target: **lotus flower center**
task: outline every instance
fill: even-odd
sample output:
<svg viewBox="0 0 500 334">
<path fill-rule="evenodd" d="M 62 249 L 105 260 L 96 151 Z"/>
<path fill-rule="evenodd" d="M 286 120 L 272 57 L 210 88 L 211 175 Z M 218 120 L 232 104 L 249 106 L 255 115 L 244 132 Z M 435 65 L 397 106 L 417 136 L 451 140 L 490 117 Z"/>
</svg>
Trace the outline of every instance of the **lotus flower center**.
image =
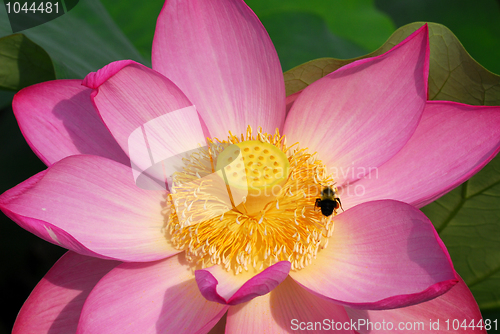
<svg viewBox="0 0 500 334">
<path fill-rule="evenodd" d="M 321 248 L 325 248 L 333 231 L 333 215 L 325 218 L 315 204 L 323 189 L 334 184 L 324 165 L 305 149 L 298 148 L 298 144 L 287 147 L 285 136 L 281 136 L 278 131 L 273 135 L 266 134 L 259 130 L 255 136 L 249 126 L 247 133 L 238 137 L 230 134 L 227 140 L 208 139 L 209 145 L 192 154 L 186 161 L 182 171 L 174 174 L 172 190 L 168 196 L 164 233 L 167 239 L 175 248 L 186 250 L 186 258 L 198 268 L 220 265 L 236 274 L 246 271 L 256 273 L 280 261 L 290 261 L 294 270 L 300 270 L 313 261 Z"/>
</svg>

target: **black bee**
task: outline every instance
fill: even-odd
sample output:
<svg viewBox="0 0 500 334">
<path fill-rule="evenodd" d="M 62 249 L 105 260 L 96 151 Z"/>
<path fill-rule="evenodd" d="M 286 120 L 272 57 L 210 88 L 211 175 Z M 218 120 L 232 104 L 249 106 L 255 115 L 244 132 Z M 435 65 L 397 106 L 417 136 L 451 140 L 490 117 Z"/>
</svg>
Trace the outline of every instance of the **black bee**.
<svg viewBox="0 0 500 334">
<path fill-rule="evenodd" d="M 337 209 L 341 208 L 344 212 L 340 199 L 336 193 L 336 191 L 330 187 L 325 187 L 321 193 L 321 198 L 317 198 L 315 203 L 315 207 L 321 208 L 322 214 L 327 217 L 333 213 L 337 214 Z"/>
</svg>

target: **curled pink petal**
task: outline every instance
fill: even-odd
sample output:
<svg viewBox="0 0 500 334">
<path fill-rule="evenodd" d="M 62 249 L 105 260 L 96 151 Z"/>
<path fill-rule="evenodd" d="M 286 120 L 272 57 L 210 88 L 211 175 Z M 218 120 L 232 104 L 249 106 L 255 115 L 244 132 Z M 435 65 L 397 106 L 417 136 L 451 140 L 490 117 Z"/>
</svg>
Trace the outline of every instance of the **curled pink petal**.
<svg viewBox="0 0 500 334">
<path fill-rule="evenodd" d="M 229 309 L 228 313 L 226 329 L 228 333 L 288 333 L 293 332 L 304 333 L 336 331 L 334 333 L 354 333 L 349 326 L 350 320 L 344 307 L 319 297 L 302 288 L 290 278 L 287 278 L 275 289 L 268 294 L 251 300 L 247 303 L 238 305 Z M 341 328 L 332 327 L 332 321 L 343 324 Z"/>
<path fill-rule="evenodd" d="M 170 79 L 187 95 L 189 99 L 198 109 L 212 136 L 225 139 L 230 131 L 235 134 L 246 133 L 248 124 L 255 129 L 261 126 L 265 132 L 274 133 L 275 129 L 282 127 L 285 115 L 285 92 L 283 75 L 276 51 L 266 31 L 256 16 L 242 0 L 170 0 L 165 3 L 158 19 L 154 38 L 152 57 L 153 69 L 161 73 Z"/>
<path fill-rule="evenodd" d="M 116 261 L 108 261 L 80 255 L 69 251 L 57 262 L 37 285 L 24 304 L 19 313 L 13 328 L 12 334 L 72 333 L 76 333 L 79 318 L 85 300 L 99 280 L 112 269 L 120 263 Z"/>
<path fill-rule="evenodd" d="M 405 40 L 383 55 L 354 62 L 333 72 L 305 88 L 294 103 L 287 117 L 284 129 L 288 141 L 292 143 L 299 142 L 301 146 L 317 152 L 322 161 L 328 166 L 339 186 L 347 182 L 352 182 L 364 176 L 370 169 L 381 165 L 397 153 L 409 139 L 415 130 L 420 120 L 427 96 L 427 85 L 429 54 L 428 29 L 425 25 Z"/>
<path fill-rule="evenodd" d="M 132 151 L 137 150 L 137 140 L 133 140 L 137 133 L 146 136 L 145 143 L 141 147 L 150 145 L 154 155 L 164 150 L 171 151 L 176 149 L 181 151 L 186 146 L 185 142 L 194 142 L 205 145 L 205 135 L 209 134 L 204 132 L 205 126 L 203 121 L 196 112 L 194 117 L 182 111 L 193 105 L 186 97 L 171 81 L 160 74 L 142 65 L 132 62 L 118 62 L 107 66 L 96 73 L 91 73 L 85 80 L 88 84 L 95 88 L 91 97 L 103 121 L 119 144 L 130 157 L 134 159 Z M 144 152 L 149 161 L 148 151 Z M 151 141 L 158 142 L 156 146 Z M 141 161 L 135 163 L 142 165 Z"/>
<path fill-rule="evenodd" d="M 478 306 L 472 294 L 462 279 L 457 275 L 460 282 L 444 294 L 434 299 L 420 304 L 398 309 L 377 311 L 369 310 L 368 311 L 358 310 L 346 307 L 347 312 L 356 324 L 363 324 L 357 327 L 359 334 L 378 333 L 388 333 L 388 327 L 394 328 L 392 331 L 399 333 L 473 333 L 486 333 L 483 320 Z M 386 326 L 384 331 L 382 325 Z M 382 328 L 377 331 L 378 327 Z"/>
<path fill-rule="evenodd" d="M 90 99 L 91 90 L 81 86 L 81 80 L 56 80 L 38 84 L 25 88 L 15 95 L 12 105 L 16 117 L 23 135 L 32 149 L 43 162 L 48 166 L 68 156 L 80 154 L 91 154 L 105 157 L 128 165 L 129 161 L 126 155 L 103 124 Z"/>
<path fill-rule="evenodd" d="M 342 304 L 362 309 L 388 309 L 416 304 L 436 297 L 447 291 L 457 282 L 449 254 L 436 232 L 432 224 L 424 214 L 410 205 L 398 201 L 385 200 L 364 203 L 346 211 L 333 218 L 334 229 L 333 235 L 329 238 L 327 248 L 319 251 L 316 259 L 304 269 L 289 273 L 293 279 L 311 291 Z"/>
<path fill-rule="evenodd" d="M 177 254 L 178 250 L 169 245 L 162 230 L 164 223 L 164 191 L 145 191 L 134 184 L 131 169 L 121 164 L 105 158 L 94 156 L 73 156 L 64 159 L 1 195 L 0 200 L 0 209 L 22 227 L 48 241 L 82 254 L 130 261 L 151 261 Z"/>
<path fill-rule="evenodd" d="M 146 263 L 124 263 L 115 268 L 98 283 L 89 296 L 83 308 L 77 333 L 153 333 L 206 333 L 224 314 L 227 310 L 227 306 L 207 301 L 199 292 L 194 276 L 183 255 L 178 255 L 161 261 Z"/>
<path fill-rule="evenodd" d="M 83 80 L 82 85 L 92 89 L 96 89 L 113 76 L 125 67 L 130 65 L 143 66 L 135 61 L 129 60 L 119 60 L 121 61 L 116 61 L 109 64 L 100 69 L 96 72 L 92 72 L 87 75 Z"/>
<path fill-rule="evenodd" d="M 279 285 L 288 275 L 291 265 L 289 261 L 281 261 L 267 268 L 247 281 L 243 278 L 249 276 L 245 275 L 241 275 L 242 279 L 231 272 L 225 271 L 221 266 L 217 265 L 206 269 L 198 270 L 195 273 L 196 281 L 202 295 L 208 300 L 223 304 L 234 305 L 246 302 L 256 297 L 267 294 Z"/>
<path fill-rule="evenodd" d="M 500 151 L 500 107 L 485 107 L 471 106 L 452 102 L 428 101 L 421 122 L 409 142 L 393 158 L 364 178 L 353 184 L 345 187 L 342 191 L 345 195 L 341 198 L 346 209 L 359 203 L 377 199 L 391 199 L 400 200 L 421 207 L 433 201 L 465 181 L 487 164 Z"/>
</svg>

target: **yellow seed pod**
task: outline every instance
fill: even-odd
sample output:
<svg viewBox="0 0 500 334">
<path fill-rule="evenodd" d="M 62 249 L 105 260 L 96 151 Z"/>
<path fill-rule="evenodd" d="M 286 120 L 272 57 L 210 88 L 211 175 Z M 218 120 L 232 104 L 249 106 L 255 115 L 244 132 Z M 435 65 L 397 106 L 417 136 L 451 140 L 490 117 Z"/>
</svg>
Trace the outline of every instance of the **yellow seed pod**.
<svg viewBox="0 0 500 334">
<path fill-rule="evenodd" d="M 251 140 L 234 144 L 227 147 L 217 156 L 216 169 L 224 179 L 225 183 L 229 186 L 233 199 L 242 199 L 240 200 L 235 200 L 236 207 L 241 208 L 244 213 L 251 214 L 258 213 L 266 204 L 274 199 L 278 195 L 281 190 L 281 186 L 285 183 L 288 177 L 289 162 L 285 154 L 278 148 L 271 144 L 255 140 Z M 244 202 L 245 209 L 240 202 Z"/>
</svg>

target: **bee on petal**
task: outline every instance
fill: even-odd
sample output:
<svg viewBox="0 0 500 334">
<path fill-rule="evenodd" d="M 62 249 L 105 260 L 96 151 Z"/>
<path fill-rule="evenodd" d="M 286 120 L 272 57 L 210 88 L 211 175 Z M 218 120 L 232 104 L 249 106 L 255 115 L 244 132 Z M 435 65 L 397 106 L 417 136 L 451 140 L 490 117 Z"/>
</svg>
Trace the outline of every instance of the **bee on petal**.
<svg viewBox="0 0 500 334">
<path fill-rule="evenodd" d="M 320 208 L 323 215 L 327 217 L 333 213 L 337 214 L 337 211 L 340 207 L 344 212 L 340 199 L 337 194 L 336 189 L 329 187 L 325 187 L 321 193 L 321 198 L 317 198 L 314 206 Z"/>
</svg>

